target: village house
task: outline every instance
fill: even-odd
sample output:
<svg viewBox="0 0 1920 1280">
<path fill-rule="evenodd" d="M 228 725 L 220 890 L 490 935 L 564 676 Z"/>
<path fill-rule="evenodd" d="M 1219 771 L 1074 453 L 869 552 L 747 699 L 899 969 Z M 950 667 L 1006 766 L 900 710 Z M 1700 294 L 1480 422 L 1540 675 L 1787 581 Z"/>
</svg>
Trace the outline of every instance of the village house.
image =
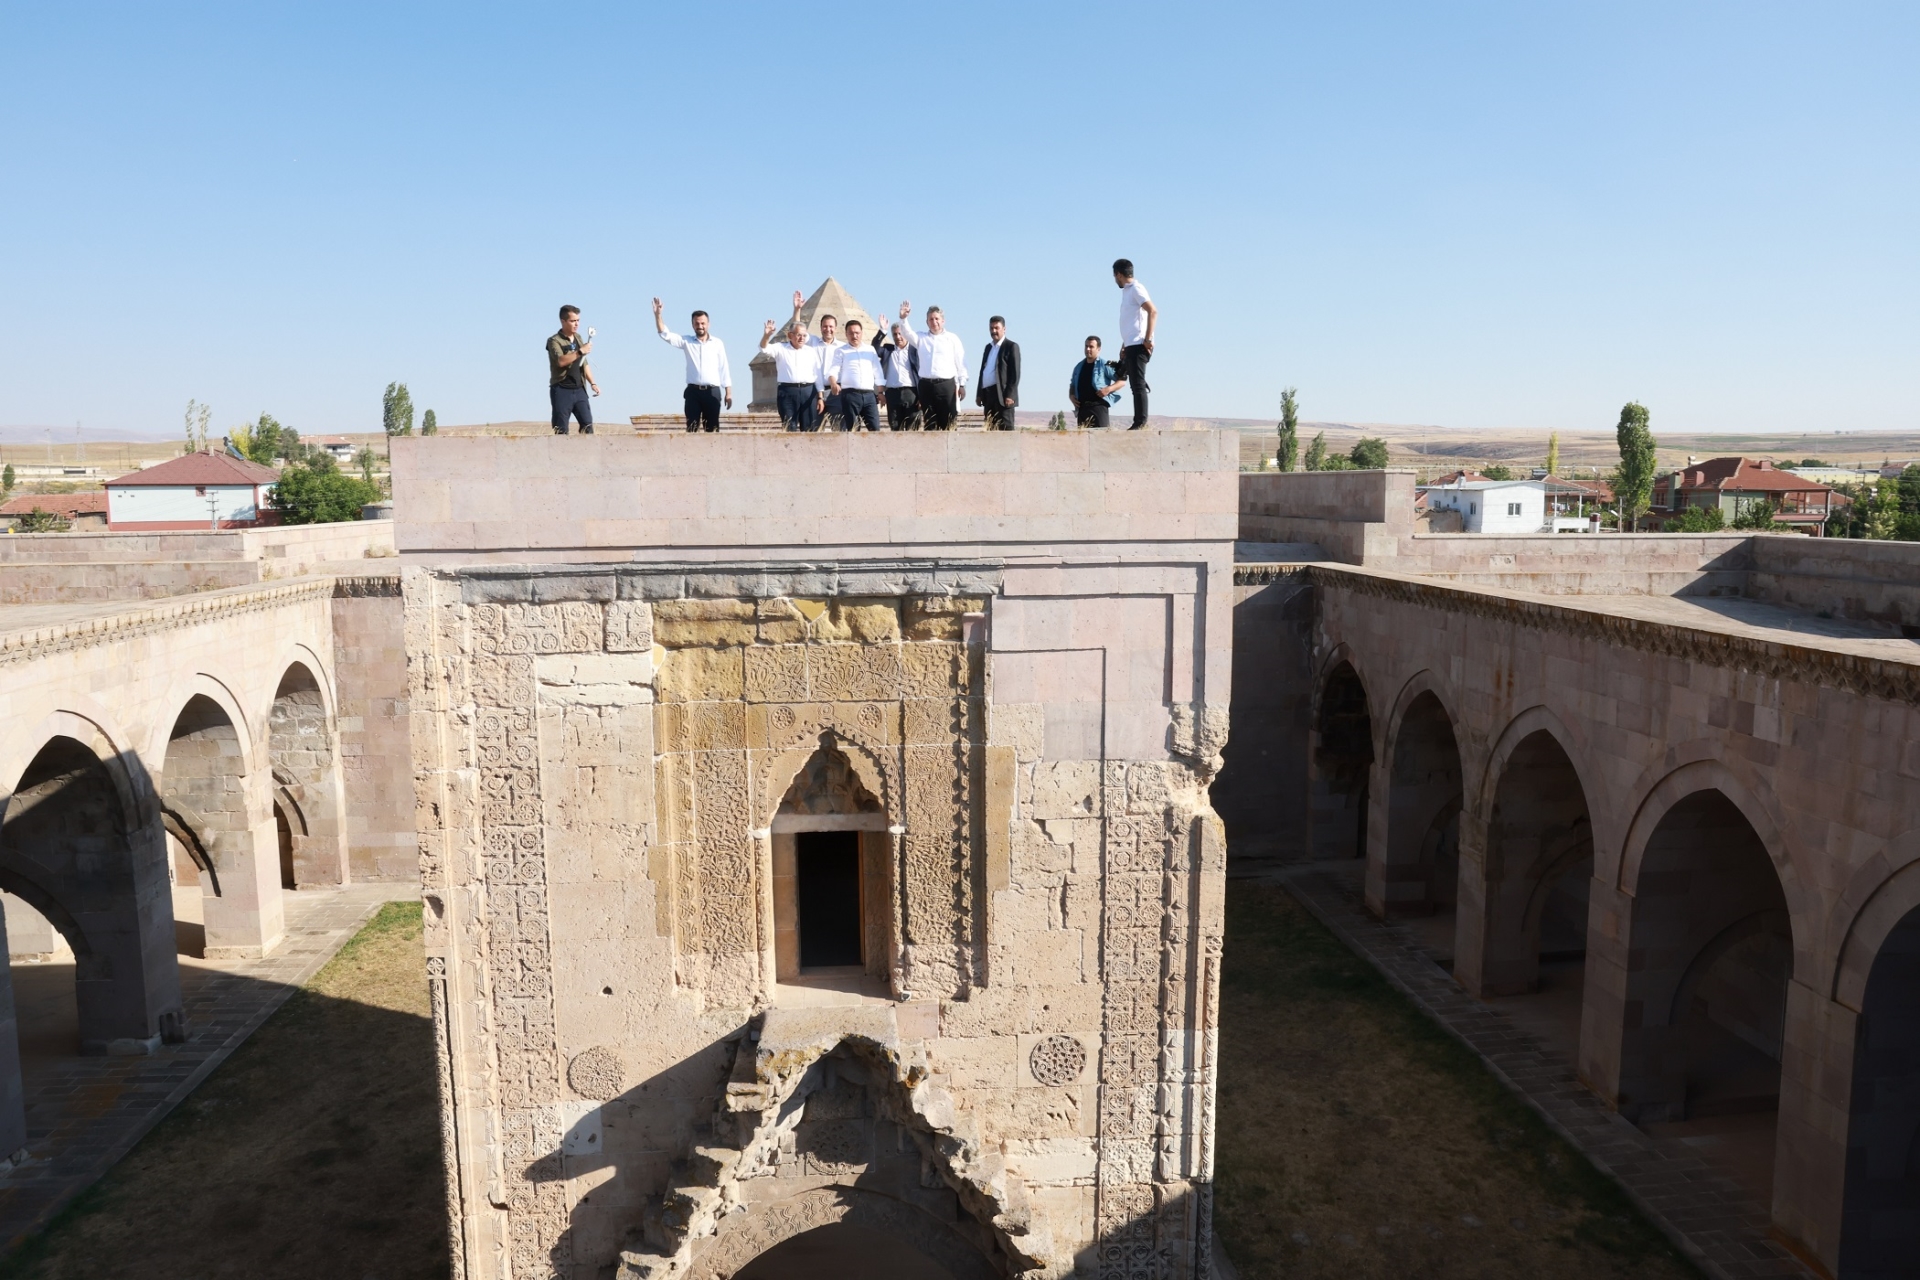
<svg viewBox="0 0 1920 1280">
<path fill-rule="evenodd" d="M 1655 479 L 1648 518 L 1652 527 L 1662 527 L 1688 508 L 1718 509 L 1729 527 L 1764 503 L 1775 507 L 1774 520 L 1813 536 L 1822 536 L 1828 517 L 1848 500 L 1829 486 L 1781 468 L 1769 460 L 1740 457 L 1720 457 L 1697 462 Z"/>
<path fill-rule="evenodd" d="M 275 469 L 223 453 L 190 453 L 109 481 L 107 488 L 108 527 L 116 531 L 154 531 L 248 527 L 277 522 L 277 514 L 266 507 L 267 494 L 279 477 Z"/>
</svg>

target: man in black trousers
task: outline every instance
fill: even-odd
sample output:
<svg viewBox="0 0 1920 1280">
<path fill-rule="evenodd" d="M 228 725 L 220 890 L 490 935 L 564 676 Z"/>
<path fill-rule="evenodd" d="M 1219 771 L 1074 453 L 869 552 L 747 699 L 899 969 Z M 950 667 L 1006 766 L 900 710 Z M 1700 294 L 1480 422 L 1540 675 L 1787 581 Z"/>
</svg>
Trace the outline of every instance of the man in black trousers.
<svg viewBox="0 0 1920 1280">
<path fill-rule="evenodd" d="M 1014 430 L 1020 371 L 1020 353 L 1017 343 L 1005 338 L 1005 319 L 997 315 L 990 318 L 990 342 L 983 352 L 976 402 L 984 408 L 987 430 Z"/>
<path fill-rule="evenodd" d="M 886 340 L 883 334 L 877 332 L 873 341 L 885 371 L 885 400 L 889 430 L 917 430 L 921 424 L 917 392 L 919 378 L 917 353 L 907 339 L 902 324 L 895 322 L 891 329 L 891 341 Z"/>
</svg>

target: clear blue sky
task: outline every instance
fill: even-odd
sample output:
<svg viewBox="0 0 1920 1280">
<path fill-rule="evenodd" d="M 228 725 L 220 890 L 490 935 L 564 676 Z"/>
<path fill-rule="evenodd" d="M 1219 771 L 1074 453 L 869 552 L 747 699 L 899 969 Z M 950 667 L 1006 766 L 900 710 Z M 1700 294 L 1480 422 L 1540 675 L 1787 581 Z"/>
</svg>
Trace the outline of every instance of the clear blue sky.
<svg viewBox="0 0 1920 1280">
<path fill-rule="evenodd" d="M 578 4 L 36 4 L 0 0 L 0 423 L 174 431 L 189 396 L 212 403 L 219 428 L 268 410 L 307 432 L 377 429 L 382 386 L 399 378 L 446 423 L 546 416 L 542 346 L 560 302 L 577 302 L 597 329 L 602 418 L 677 406 L 680 359 L 653 336 L 647 299 L 659 293 L 677 324 L 701 305 L 730 345 L 742 402 L 760 322 L 831 272 L 871 310 L 938 301 L 972 346 L 1000 311 L 1027 352 L 1027 408 L 1056 408 L 1081 337 L 1117 328 L 1110 260 L 1129 255 L 1165 312 L 1153 379 L 1159 413 L 1272 417 L 1283 385 L 1298 385 L 1305 418 L 1473 426 L 1610 427 L 1624 399 L 1642 398 L 1662 430 L 1920 428 L 1920 4 L 1891 4 Z"/>
</svg>

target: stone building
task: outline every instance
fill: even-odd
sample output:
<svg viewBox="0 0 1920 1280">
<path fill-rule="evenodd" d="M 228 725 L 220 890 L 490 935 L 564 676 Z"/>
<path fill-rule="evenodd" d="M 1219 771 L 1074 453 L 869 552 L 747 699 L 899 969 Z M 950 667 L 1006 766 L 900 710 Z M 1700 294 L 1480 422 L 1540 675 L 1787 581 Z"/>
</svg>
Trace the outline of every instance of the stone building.
<svg viewBox="0 0 1920 1280">
<path fill-rule="evenodd" d="M 1209 1255 L 1212 1097 L 1224 848 L 1206 793 L 1224 742 L 1236 480 L 1232 438 L 1193 433 L 1020 435 L 663 437 L 395 442 L 395 482 L 404 578 L 430 982 L 441 1053 L 457 1276 L 835 1276 L 860 1257 L 902 1276 L 1203 1276 Z"/>
</svg>

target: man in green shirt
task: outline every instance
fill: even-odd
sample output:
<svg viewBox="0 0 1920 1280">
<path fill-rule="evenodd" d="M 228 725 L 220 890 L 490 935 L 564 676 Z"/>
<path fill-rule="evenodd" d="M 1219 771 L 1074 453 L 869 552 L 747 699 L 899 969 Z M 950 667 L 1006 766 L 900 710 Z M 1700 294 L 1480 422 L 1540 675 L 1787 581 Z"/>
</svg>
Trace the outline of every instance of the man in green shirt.
<svg viewBox="0 0 1920 1280">
<path fill-rule="evenodd" d="M 570 416 L 578 423 L 580 434 L 594 434 L 588 387 L 596 397 L 600 392 L 586 360 L 593 344 L 579 333 L 579 308 L 569 305 L 559 309 L 560 330 L 547 341 L 550 375 L 550 395 L 553 428 L 556 434 L 568 435 Z"/>
</svg>

